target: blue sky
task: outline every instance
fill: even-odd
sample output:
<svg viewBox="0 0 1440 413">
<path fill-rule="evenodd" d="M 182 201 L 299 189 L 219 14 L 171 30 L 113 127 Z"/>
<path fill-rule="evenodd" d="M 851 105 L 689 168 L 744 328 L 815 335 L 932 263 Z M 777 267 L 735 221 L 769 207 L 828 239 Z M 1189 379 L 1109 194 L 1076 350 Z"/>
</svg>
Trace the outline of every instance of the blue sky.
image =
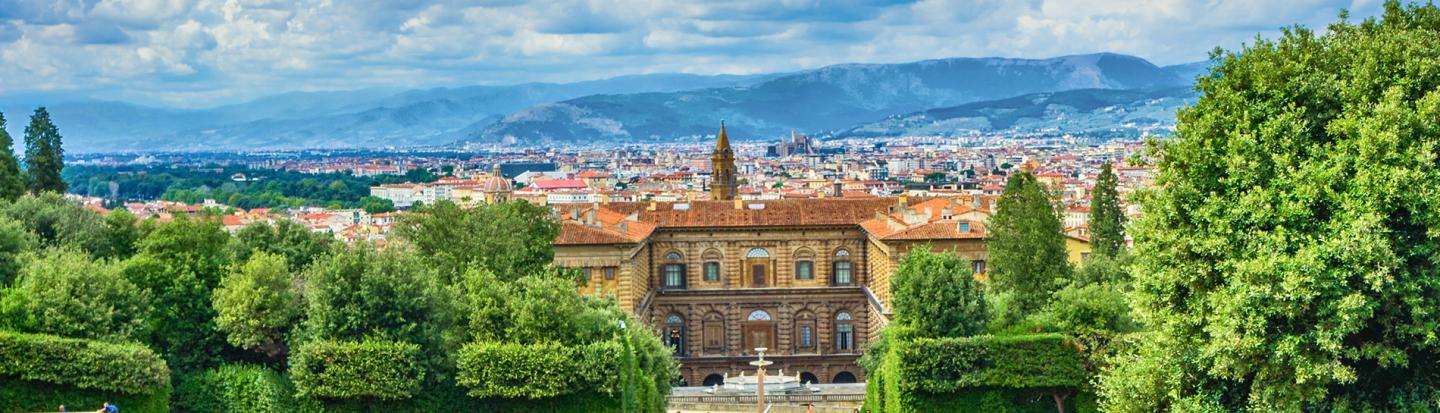
<svg viewBox="0 0 1440 413">
<path fill-rule="evenodd" d="M 775 1 L 571 0 L 535 1 L 495 0 L 0 0 L 0 96 L 81 96 L 175 107 L 199 107 L 243 101 L 280 92 L 391 87 L 401 88 L 589 80 L 628 74 L 668 72 L 742 74 L 803 69 L 848 62 L 899 62 L 958 56 L 1046 57 L 1103 51 L 1133 54 L 1163 65 L 1201 60 L 1214 47 L 1236 48 L 1257 34 L 1273 36 L 1280 27 L 1296 23 L 1320 29 L 1347 8 L 1355 20 L 1379 13 L 1380 0 L 1164 0 L 1142 1 L 1072 0 Z"/>
</svg>

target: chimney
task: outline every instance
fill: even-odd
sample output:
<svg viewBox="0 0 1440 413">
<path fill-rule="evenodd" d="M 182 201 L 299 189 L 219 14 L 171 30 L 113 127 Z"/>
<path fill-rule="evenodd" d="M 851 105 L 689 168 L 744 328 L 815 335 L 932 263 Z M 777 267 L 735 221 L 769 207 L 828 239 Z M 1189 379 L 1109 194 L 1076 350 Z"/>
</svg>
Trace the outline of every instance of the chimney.
<svg viewBox="0 0 1440 413">
<path fill-rule="evenodd" d="M 833 184 L 833 195 L 838 198 L 843 196 L 843 182 L 837 178 Z"/>
<path fill-rule="evenodd" d="M 597 225 L 595 209 L 587 209 L 585 213 L 585 223 L 589 225 Z"/>
<path fill-rule="evenodd" d="M 733 205 L 734 209 L 738 210 L 742 210 L 744 209 L 743 202 L 741 199 L 737 198 L 733 200 Z"/>
</svg>

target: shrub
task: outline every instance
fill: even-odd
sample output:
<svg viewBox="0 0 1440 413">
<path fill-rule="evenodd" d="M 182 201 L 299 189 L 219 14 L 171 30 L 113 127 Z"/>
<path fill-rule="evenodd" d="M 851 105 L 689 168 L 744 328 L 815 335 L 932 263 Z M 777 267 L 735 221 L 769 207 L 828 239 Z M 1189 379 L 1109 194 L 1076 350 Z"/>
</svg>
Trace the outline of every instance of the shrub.
<svg viewBox="0 0 1440 413">
<path fill-rule="evenodd" d="M 529 344 L 478 342 L 464 346 L 459 353 L 457 383 L 467 388 L 470 396 L 484 398 L 516 398 L 539 399 L 584 392 L 597 392 L 618 396 L 618 379 L 621 366 L 619 355 L 623 351 L 617 343 L 605 342 L 583 346 L 564 346 L 552 343 Z"/>
<path fill-rule="evenodd" d="M 65 338 L 48 335 L 19 333 L 0 331 L 0 412 L 37 411 L 52 410 L 62 403 L 73 410 L 98 409 L 103 402 L 110 401 L 125 407 L 127 412 L 167 412 L 170 394 L 169 371 L 165 363 L 154 352 L 139 344 L 124 344 Z"/>
<path fill-rule="evenodd" d="M 301 347 L 291 359 L 290 375 L 297 389 L 297 396 L 329 398 L 372 398 L 384 400 L 409 399 L 418 391 L 425 372 L 418 362 L 420 347 L 414 343 L 376 340 L 354 341 L 335 341 L 323 340 L 309 343 Z"/>
<path fill-rule="evenodd" d="M 125 344 L 65 338 L 50 335 L 17 333 L 0 331 L 0 377 L 14 377 L 19 379 L 72 386 L 79 388 L 134 394 L 151 394 L 164 387 L 168 393 L 169 371 L 164 361 L 148 348 L 138 344 Z"/>
<path fill-rule="evenodd" d="M 878 374 L 870 374 L 876 385 L 867 387 L 867 409 L 871 411 L 898 412 L 965 411 L 1054 411 L 1057 402 L 1068 405 L 1094 404 L 1079 391 L 1089 379 L 1079 351 L 1065 336 L 1049 334 L 999 337 L 987 336 L 936 339 L 897 333 L 889 337 L 888 352 L 883 357 Z M 1081 397 L 1066 401 L 1070 396 L 1078 393 Z"/>
<path fill-rule="evenodd" d="M 192 413 L 253 413 L 288 412 L 293 410 L 294 402 L 292 398 L 293 390 L 291 383 L 280 374 L 268 368 L 252 365 L 223 365 L 188 377 L 178 386 L 176 401 L 180 410 Z"/>
</svg>

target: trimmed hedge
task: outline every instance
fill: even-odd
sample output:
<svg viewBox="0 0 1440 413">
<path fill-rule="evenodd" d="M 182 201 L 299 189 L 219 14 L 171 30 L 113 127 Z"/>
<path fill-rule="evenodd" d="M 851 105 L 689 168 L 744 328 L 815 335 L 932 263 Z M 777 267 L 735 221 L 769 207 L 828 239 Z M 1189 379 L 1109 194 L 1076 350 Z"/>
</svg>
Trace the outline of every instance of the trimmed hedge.
<svg viewBox="0 0 1440 413">
<path fill-rule="evenodd" d="M 460 351 L 457 360 L 458 370 L 457 383 L 467 389 L 470 396 L 481 398 L 511 398 L 542 399 L 585 392 L 595 392 L 619 396 L 618 374 L 621 370 L 620 355 L 624 353 L 618 343 L 604 342 L 577 347 L 548 343 L 529 345 L 510 343 L 477 342 L 465 345 Z"/>
<path fill-rule="evenodd" d="M 375 340 L 355 341 L 336 341 L 327 340 L 309 343 L 301 347 L 291 358 L 290 375 L 297 390 L 297 397 L 312 397 L 345 399 L 368 398 L 383 400 L 397 400 L 410 398 L 418 392 L 425 373 L 419 361 L 420 347 L 414 343 Z"/>
<path fill-rule="evenodd" d="M 292 396 L 294 389 L 290 382 L 279 373 L 265 367 L 253 365 L 223 365 L 185 378 L 176 391 L 176 403 L 179 410 L 192 413 L 282 413 L 292 411 L 294 406 Z"/>
<path fill-rule="evenodd" d="M 97 408 L 107 400 L 126 407 L 126 411 L 149 412 L 167 412 L 170 390 L 169 371 L 164 361 L 146 346 L 132 343 L 115 343 L 58 337 L 51 335 L 0 331 L 0 407 L 3 411 L 52 410 L 62 403 L 74 410 Z"/>
<path fill-rule="evenodd" d="M 1083 355 L 1066 336 L 1051 334 L 997 337 L 983 336 L 956 338 L 920 338 L 897 334 L 891 340 L 878 372 L 871 372 L 872 383 L 867 389 L 866 410 L 876 412 L 982 411 L 991 412 L 1054 412 L 1055 404 L 1051 394 L 1059 392 L 1067 395 L 1067 411 L 1094 411 L 1093 397 L 1081 391 L 1089 379 L 1082 362 Z"/>
</svg>

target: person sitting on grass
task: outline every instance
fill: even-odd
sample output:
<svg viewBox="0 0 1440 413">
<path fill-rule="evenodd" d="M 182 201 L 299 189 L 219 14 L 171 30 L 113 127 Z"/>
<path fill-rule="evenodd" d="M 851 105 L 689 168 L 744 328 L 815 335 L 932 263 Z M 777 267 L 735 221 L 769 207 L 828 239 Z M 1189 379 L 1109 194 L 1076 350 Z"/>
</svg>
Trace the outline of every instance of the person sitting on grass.
<svg viewBox="0 0 1440 413">
<path fill-rule="evenodd" d="M 111 404 L 110 402 L 106 401 L 103 405 L 102 409 L 98 410 L 97 409 L 97 413 L 119 413 L 119 408 L 115 405 Z"/>
</svg>

